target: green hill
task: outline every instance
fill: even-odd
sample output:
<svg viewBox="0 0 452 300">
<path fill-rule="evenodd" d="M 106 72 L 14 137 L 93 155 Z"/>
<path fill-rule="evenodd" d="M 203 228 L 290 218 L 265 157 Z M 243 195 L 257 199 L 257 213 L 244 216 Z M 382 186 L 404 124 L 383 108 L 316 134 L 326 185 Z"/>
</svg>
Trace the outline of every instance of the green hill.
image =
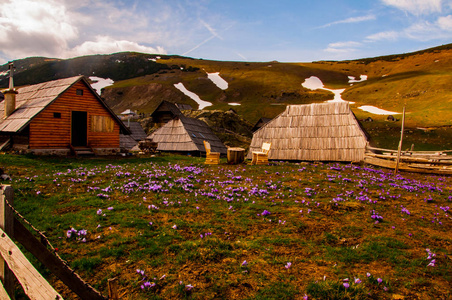
<svg viewBox="0 0 452 300">
<path fill-rule="evenodd" d="M 328 89 L 346 89 L 342 94 L 343 99 L 356 102 L 350 106 L 359 120 L 371 117 L 374 121 L 362 123 L 371 135 L 376 145 L 395 148 L 399 137 L 400 122 L 386 122 L 386 116 L 371 114 L 357 108 L 363 105 L 371 105 L 385 110 L 401 112 L 406 105 L 407 143 L 413 143 L 424 149 L 452 148 L 451 136 L 452 116 L 452 44 L 410 53 L 347 61 L 321 61 L 308 63 L 252 62 L 231 62 L 194 59 L 186 57 L 124 52 L 110 55 L 93 55 L 64 60 L 44 58 L 29 58 L 16 61 L 15 84 L 20 85 L 31 84 L 80 74 L 114 79 L 115 84 L 102 90 L 102 96 L 116 113 L 129 109 L 145 113 L 151 113 L 161 100 L 191 104 L 194 108 L 199 107 L 194 101 L 173 86 L 179 82 L 202 99 L 213 103 L 206 109 L 227 111 L 231 106 L 227 103 L 240 103 L 233 109 L 252 124 L 262 117 L 273 118 L 284 110 L 287 104 L 305 104 L 333 99 L 333 93 L 325 90 L 308 90 L 301 85 L 308 77 L 317 76 Z M 221 77 L 228 82 L 228 89 L 221 90 L 208 78 L 207 73 L 219 72 Z M 350 85 L 349 76 L 359 77 L 367 74 L 368 80 Z M 0 87 L 7 87 L 7 75 L 0 77 Z M 8 68 L 4 64 L 0 69 L 0 73 Z M 395 115 L 398 120 L 402 115 Z"/>
</svg>

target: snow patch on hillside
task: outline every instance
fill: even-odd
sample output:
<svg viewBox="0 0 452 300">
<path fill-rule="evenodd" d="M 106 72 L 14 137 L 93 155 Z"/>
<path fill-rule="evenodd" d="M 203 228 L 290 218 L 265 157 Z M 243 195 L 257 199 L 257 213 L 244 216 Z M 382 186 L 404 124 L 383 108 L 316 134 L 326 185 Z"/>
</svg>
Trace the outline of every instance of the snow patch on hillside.
<svg viewBox="0 0 452 300">
<path fill-rule="evenodd" d="M 333 100 L 329 100 L 325 102 L 349 102 L 350 104 L 354 104 L 354 102 L 343 100 L 341 95 L 342 93 L 345 89 L 330 89 L 324 88 L 323 82 L 317 77 L 316 76 L 312 76 L 308 78 L 302 83 L 302 86 L 306 88 L 311 90 L 315 90 L 319 89 L 326 90 L 331 92 L 335 95 L 334 96 Z"/>
<path fill-rule="evenodd" d="M 383 115 L 401 114 L 402 113 L 396 112 L 394 112 L 381 109 L 374 106 L 366 105 L 358 107 L 358 108 L 364 111 L 372 113 L 372 114 Z"/>
<path fill-rule="evenodd" d="M 219 72 L 215 72 L 217 73 L 207 73 L 209 79 L 219 88 L 223 90 L 226 90 L 228 87 L 228 82 L 221 77 L 220 78 Z"/>
<path fill-rule="evenodd" d="M 174 84 L 175 87 L 187 96 L 191 98 L 193 100 L 198 103 L 199 107 L 198 109 L 201 110 L 206 107 L 212 105 L 212 103 L 200 99 L 200 97 L 196 94 L 186 89 L 183 83 Z"/>
<path fill-rule="evenodd" d="M 368 77 L 367 75 L 360 75 L 360 79 L 358 80 L 354 78 L 356 77 L 352 76 L 348 76 L 349 80 L 348 83 L 356 83 L 365 81 L 369 78 Z"/>
<path fill-rule="evenodd" d="M 114 84 L 114 81 L 109 78 L 106 79 L 98 77 L 92 76 L 90 76 L 89 79 L 93 82 L 91 85 L 94 90 L 100 95 L 101 93 L 101 89 L 105 87 L 110 86 Z"/>
<path fill-rule="evenodd" d="M 228 103 L 228 105 L 235 106 L 239 106 L 242 104 L 238 103 Z"/>
</svg>

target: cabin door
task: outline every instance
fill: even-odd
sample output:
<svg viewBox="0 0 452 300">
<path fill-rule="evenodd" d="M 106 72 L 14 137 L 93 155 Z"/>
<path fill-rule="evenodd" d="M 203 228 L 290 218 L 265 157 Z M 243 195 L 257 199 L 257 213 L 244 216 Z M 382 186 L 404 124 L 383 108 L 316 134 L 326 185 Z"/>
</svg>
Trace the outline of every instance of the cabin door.
<svg viewBox="0 0 452 300">
<path fill-rule="evenodd" d="M 72 111 L 72 125 L 71 130 L 72 134 L 71 135 L 71 142 L 72 146 L 76 147 L 81 146 L 87 146 L 87 112 L 81 111 Z"/>
</svg>

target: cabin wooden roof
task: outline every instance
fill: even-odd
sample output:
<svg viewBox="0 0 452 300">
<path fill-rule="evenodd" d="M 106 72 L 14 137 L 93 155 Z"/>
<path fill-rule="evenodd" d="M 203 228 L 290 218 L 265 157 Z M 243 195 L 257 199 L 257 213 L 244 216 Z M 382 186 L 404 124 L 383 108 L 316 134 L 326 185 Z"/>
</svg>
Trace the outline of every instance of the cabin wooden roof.
<svg viewBox="0 0 452 300">
<path fill-rule="evenodd" d="M 250 147 L 249 158 L 252 151 L 260 151 L 264 141 L 272 143 L 268 159 L 281 160 L 322 161 L 361 161 L 364 156 L 364 152 L 367 141 L 366 135 L 349 107 L 348 102 L 332 102 L 330 103 L 320 103 L 305 105 L 289 105 L 283 113 L 263 126 L 254 133 Z"/>
<path fill-rule="evenodd" d="M 165 100 L 162 100 L 160 103 L 151 115 L 152 116 L 160 112 L 170 112 L 175 116 L 183 115 L 181 111 L 176 104 Z"/>
<path fill-rule="evenodd" d="M 203 141 L 206 140 L 211 144 L 212 152 L 219 152 L 223 154 L 227 154 L 227 149 L 221 141 L 212 131 L 205 122 L 182 115 L 170 121 L 149 136 L 153 141 L 158 143 L 158 147 L 157 150 L 162 151 L 169 151 L 186 152 L 195 151 L 206 152 L 204 146 Z"/>
<path fill-rule="evenodd" d="M 129 131 L 130 129 L 131 134 L 129 135 L 120 134 L 120 148 L 129 150 L 131 149 L 138 144 L 139 141 L 144 140 L 145 140 L 147 136 L 145 132 L 140 123 L 136 122 L 130 122 Z"/>
<path fill-rule="evenodd" d="M 255 124 L 251 130 L 253 132 L 257 130 L 263 126 L 265 124 L 272 120 L 271 118 L 261 117 Z"/>
<path fill-rule="evenodd" d="M 10 132 L 12 133 L 19 132 L 27 126 L 36 115 L 37 115 L 73 85 L 81 80 L 85 82 L 87 86 L 98 99 L 103 106 L 110 112 L 112 116 L 119 124 L 122 131 L 126 133 L 130 133 L 128 129 L 111 110 L 92 88 L 91 86 L 83 76 L 76 76 L 74 77 L 66 78 L 18 88 L 15 90 L 19 93 L 16 96 L 16 109 L 11 115 L 6 118 L 2 118 L 4 115 L 4 105 L 0 105 L 0 132 Z"/>
<path fill-rule="evenodd" d="M 182 111 L 183 110 L 193 110 L 192 106 L 188 104 L 178 103 L 174 104 L 176 105 L 178 109 Z"/>
</svg>

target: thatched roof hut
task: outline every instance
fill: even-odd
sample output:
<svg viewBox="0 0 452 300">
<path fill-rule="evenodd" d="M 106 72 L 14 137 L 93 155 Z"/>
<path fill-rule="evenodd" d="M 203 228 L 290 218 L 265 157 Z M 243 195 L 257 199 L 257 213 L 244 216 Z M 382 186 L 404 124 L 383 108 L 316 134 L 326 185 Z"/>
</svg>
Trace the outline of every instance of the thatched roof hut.
<svg viewBox="0 0 452 300">
<path fill-rule="evenodd" d="M 212 131 L 205 122 L 180 115 L 163 126 L 150 135 L 149 136 L 153 141 L 158 143 L 158 151 L 190 152 L 206 153 L 203 142 L 205 140 L 209 142 L 211 146 L 212 152 L 219 152 L 222 154 L 227 154 L 227 149 L 221 141 Z"/>
<path fill-rule="evenodd" d="M 251 152 L 260 150 L 264 141 L 272 143 L 268 159 L 279 160 L 324 161 L 361 161 L 364 157 L 365 148 L 367 141 L 367 136 L 349 107 L 348 102 L 332 102 L 330 103 L 318 103 L 306 105 L 289 105 L 284 112 L 255 132 L 251 143 L 248 158 L 251 158 Z"/>
</svg>

